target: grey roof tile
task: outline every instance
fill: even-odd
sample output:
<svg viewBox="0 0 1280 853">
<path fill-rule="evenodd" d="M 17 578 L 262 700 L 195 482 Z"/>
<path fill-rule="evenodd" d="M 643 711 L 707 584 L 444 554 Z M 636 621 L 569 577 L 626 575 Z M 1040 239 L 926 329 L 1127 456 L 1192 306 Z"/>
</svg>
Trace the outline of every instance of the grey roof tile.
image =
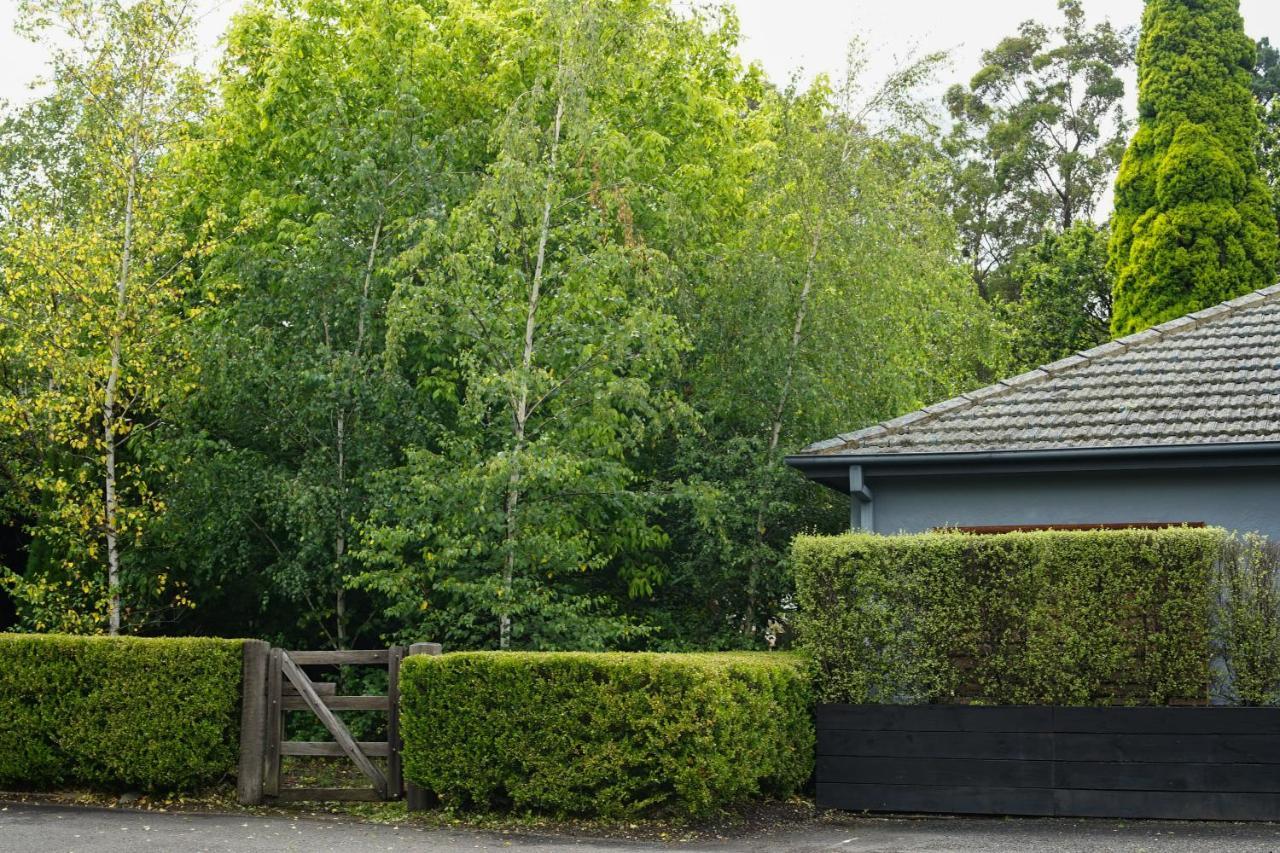
<svg viewBox="0 0 1280 853">
<path fill-rule="evenodd" d="M 1127 346 L 1119 341 L 1113 340 L 1090 349 L 1081 352 L 1078 354 L 1087 359 L 1094 359 L 1127 351 Z"/>
<path fill-rule="evenodd" d="M 973 401 L 965 397 L 955 397 L 927 407 L 923 411 L 931 415 L 936 415 L 973 405 Z"/>
<path fill-rule="evenodd" d="M 1000 394 L 1007 390 L 1006 386 L 995 384 L 964 393 L 963 397 L 971 401 L 980 401 L 989 397 L 995 396 Z"/>
<path fill-rule="evenodd" d="M 1050 374 L 1042 369 L 1038 368 L 1019 375 L 1002 380 L 1000 384 L 1010 388 L 1017 388 L 1037 382 L 1048 377 Z"/>
<path fill-rule="evenodd" d="M 810 446 L 803 452 L 819 454 L 856 453 L 860 455 L 1194 444 L 1280 441 L 1280 284 L 1100 346 L 889 421 Z"/>
<path fill-rule="evenodd" d="M 1043 366 L 1041 369 L 1051 374 L 1057 374 L 1063 371 L 1087 362 L 1088 358 L 1078 355 L 1072 355 Z"/>
<path fill-rule="evenodd" d="M 1146 330 L 1117 339 L 1117 343 L 1121 343 L 1127 347 L 1131 347 L 1154 341 L 1160 339 L 1164 334 L 1156 329 L 1148 329 Z"/>
</svg>

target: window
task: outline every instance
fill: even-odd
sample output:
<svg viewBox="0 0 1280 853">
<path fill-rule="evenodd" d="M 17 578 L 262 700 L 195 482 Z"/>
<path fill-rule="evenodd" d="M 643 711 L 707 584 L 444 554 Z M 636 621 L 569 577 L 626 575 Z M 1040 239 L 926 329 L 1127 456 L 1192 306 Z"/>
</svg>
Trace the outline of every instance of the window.
<svg viewBox="0 0 1280 853">
<path fill-rule="evenodd" d="M 937 531 L 951 531 L 978 534 L 998 534 L 1014 532 L 1045 531 L 1074 531 L 1140 529 L 1159 529 L 1173 527 L 1183 527 L 1202 528 L 1206 526 L 1202 521 L 1170 521 L 1166 522 L 1136 522 L 1104 523 L 1062 524 L 990 525 L 966 526 L 953 526 L 933 529 Z"/>
</svg>

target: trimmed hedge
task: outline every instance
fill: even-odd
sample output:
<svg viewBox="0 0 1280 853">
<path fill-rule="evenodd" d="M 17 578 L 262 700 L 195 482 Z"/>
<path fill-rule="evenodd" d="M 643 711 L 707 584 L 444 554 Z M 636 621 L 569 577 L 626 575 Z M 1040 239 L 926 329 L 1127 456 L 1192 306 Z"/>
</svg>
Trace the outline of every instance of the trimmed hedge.
<svg viewBox="0 0 1280 853">
<path fill-rule="evenodd" d="M 234 773 L 237 759 L 242 668 L 242 642 L 229 640 L 80 637 L 53 635 L 0 635 L 0 785 L 29 789 L 74 784 L 114 790 L 191 790 Z"/>
<path fill-rule="evenodd" d="M 760 795 L 787 795 L 806 783 L 812 771 L 814 742 L 808 672 L 799 657 L 776 653 L 681 654 L 476 652 L 406 659 L 401 674 L 401 724 L 405 778 L 440 796 L 448 806 L 616 817 L 655 813 L 698 815 Z"/>
<path fill-rule="evenodd" d="M 1280 544 L 1256 533 L 1226 540 L 1218 565 L 1213 624 L 1214 649 L 1221 666 L 1215 666 L 1215 700 L 1228 704 L 1255 706 L 1280 704 Z"/>
<path fill-rule="evenodd" d="M 833 537 L 799 536 L 793 548 L 799 609 L 797 628 L 801 646 L 814 658 L 819 702 L 877 703 L 966 702 L 1004 704 L 1168 704 L 1205 702 L 1210 686 L 1212 577 L 1226 534 L 1218 529 L 1173 528 L 1160 530 L 1055 531 L 983 535 L 946 532 L 890 537 L 856 533 Z"/>
</svg>

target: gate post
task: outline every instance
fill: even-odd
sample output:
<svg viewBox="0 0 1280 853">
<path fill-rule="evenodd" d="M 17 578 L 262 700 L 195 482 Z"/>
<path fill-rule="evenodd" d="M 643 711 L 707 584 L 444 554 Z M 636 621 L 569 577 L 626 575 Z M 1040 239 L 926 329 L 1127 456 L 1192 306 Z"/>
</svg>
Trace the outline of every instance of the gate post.
<svg viewBox="0 0 1280 853">
<path fill-rule="evenodd" d="M 399 669 L 407 651 L 405 646 L 393 646 L 389 649 L 388 660 L 388 715 L 387 730 L 388 752 L 387 776 L 388 784 L 388 799 L 400 799 L 404 794 L 404 784 L 401 761 L 401 743 L 399 721 Z"/>
<path fill-rule="evenodd" d="M 239 745 L 239 761 L 237 777 L 237 800 L 244 805 L 259 805 L 263 799 L 264 764 L 267 715 L 267 664 L 270 646 L 262 640 L 246 640 L 243 645 L 242 688 L 242 710 Z"/>
<path fill-rule="evenodd" d="M 429 808 L 434 797 L 431 793 L 406 780 L 405 789 L 406 804 L 409 811 L 424 811 Z M 438 643 L 416 643 L 409 646 L 408 651 L 409 656 L 422 654 L 435 655 L 442 655 L 442 645 Z M 397 744 L 395 749 L 399 749 L 401 745 Z"/>
</svg>

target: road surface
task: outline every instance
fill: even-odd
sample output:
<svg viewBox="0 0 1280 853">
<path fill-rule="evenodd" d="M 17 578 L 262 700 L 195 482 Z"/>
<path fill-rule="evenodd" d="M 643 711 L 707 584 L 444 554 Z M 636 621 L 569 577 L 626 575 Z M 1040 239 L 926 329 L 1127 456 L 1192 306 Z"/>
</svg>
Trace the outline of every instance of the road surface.
<svg viewBox="0 0 1280 853">
<path fill-rule="evenodd" d="M 205 851 L 212 853 L 373 853 L 377 851 L 431 853 L 494 851 L 596 853 L 649 853 L 672 850 L 708 851 L 768 851 L 772 853 L 1009 853 L 1016 851 L 1086 852 L 1203 853 L 1209 851 L 1280 852 L 1280 825 L 1011 819 L 900 819 L 842 816 L 746 837 L 689 844 L 606 840 L 386 826 L 340 820 L 155 812 L 0 803 L 0 853 L 125 853 Z"/>
</svg>

